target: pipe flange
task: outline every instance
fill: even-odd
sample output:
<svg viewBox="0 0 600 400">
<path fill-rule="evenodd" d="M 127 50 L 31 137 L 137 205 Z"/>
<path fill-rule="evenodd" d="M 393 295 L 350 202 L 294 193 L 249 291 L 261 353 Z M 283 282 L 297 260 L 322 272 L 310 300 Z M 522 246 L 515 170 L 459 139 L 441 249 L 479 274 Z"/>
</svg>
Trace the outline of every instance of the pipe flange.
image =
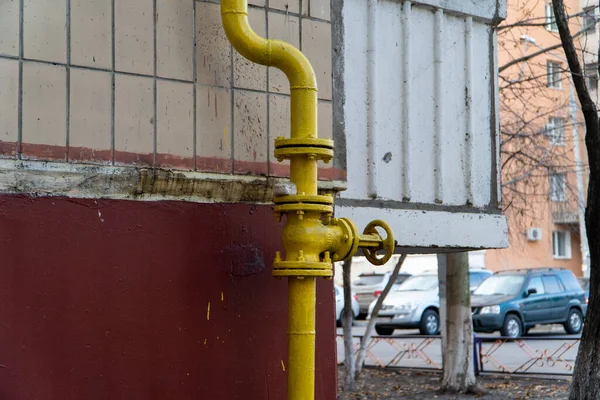
<svg viewBox="0 0 600 400">
<path fill-rule="evenodd" d="M 336 250 L 332 257 L 334 262 L 348 260 L 357 252 L 359 243 L 359 233 L 355 224 L 350 220 L 346 218 L 341 218 L 332 220 L 332 224 L 339 226 L 342 230 L 342 239 L 340 245 Z"/>
<path fill-rule="evenodd" d="M 274 154 L 275 158 L 279 161 L 283 161 L 285 159 L 291 159 L 292 157 L 305 156 L 310 159 L 318 160 L 322 160 L 326 163 L 330 162 L 333 157 L 333 150 L 331 149 L 316 147 L 288 147 L 284 148 L 274 149 Z"/>
<path fill-rule="evenodd" d="M 301 270 L 303 269 L 297 270 L 275 270 L 275 268 L 272 272 L 272 277 L 316 277 L 331 278 L 333 275 L 333 270 Z"/>
<path fill-rule="evenodd" d="M 274 156 L 280 161 L 294 157 L 301 156 L 307 156 L 309 159 L 322 160 L 327 163 L 333 158 L 333 149 L 334 143 L 332 139 L 314 138 L 289 138 L 279 137 L 275 139 L 275 145 Z"/>
<path fill-rule="evenodd" d="M 333 205 L 333 197 L 325 195 L 289 195 L 287 196 L 279 196 L 274 198 L 274 202 L 276 205 L 296 203 L 307 203 L 316 204 Z"/>
<path fill-rule="evenodd" d="M 295 261 L 285 261 L 276 259 L 273 264 L 272 275 L 277 277 L 288 276 L 298 276 L 329 277 L 333 275 L 333 268 L 331 262 L 317 262 Z"/>
<path fill-rule="evenodd" d="M 300 203 L 295 203 L 291 204 L 276 205 L 273 212 L 281 214 L 289 212 L 308 212 L 329 213 L 333 213 L 333 207 L 329 205 L 312 204 Z"/>
<path fill-rule="evenodd" d="M 334 146 L 334 142 L 330 139 L 320 138 L 286 138 L 280 136 L 275 139 L 275 149 L 285 148 L 290 147 L 316 147 L 333 150 Z"/>
</svg>

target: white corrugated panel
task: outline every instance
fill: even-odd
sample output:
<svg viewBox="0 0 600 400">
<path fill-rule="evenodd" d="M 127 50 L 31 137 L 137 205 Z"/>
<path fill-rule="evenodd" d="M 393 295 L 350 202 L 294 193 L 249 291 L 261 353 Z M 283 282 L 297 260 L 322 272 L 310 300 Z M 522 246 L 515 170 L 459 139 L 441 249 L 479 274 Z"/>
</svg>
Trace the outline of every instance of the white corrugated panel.
<svg viewBox="0 0 600 400">
<path fill-rule="evenodd" d="M 344 2 L 341 21 L 344 25 L 344 62 L 343 75 L 345 103 L 344 111 L 347 158 L 348 189 L 342 193 L 337 207 L 338 215 L 359 214 L 364 218 L 379 218 L 383 208 L 394 226 L 400 245 L 408 247 L 440 246 L 445 247 L 506 247 L 506 222 L 499 209 L 500 195 L 497 168 L 497 91 L 495 26 L 505 15 L 505 0 L 431 0 L 409 1 L 370 0 L 361 2 Z M 412 237 L 403 237 L 402 226 L 417 221 L 405 219 L 415 211 L 430 214 L 423 220 L 434 225 L 422 230 L 411 228 Z M 463 223 L 445 233 L 432 234 L 431 228 L 451 223 Z M 490 231 L 485 238 L 478 237 L 482 227 Z"/>
</svg>

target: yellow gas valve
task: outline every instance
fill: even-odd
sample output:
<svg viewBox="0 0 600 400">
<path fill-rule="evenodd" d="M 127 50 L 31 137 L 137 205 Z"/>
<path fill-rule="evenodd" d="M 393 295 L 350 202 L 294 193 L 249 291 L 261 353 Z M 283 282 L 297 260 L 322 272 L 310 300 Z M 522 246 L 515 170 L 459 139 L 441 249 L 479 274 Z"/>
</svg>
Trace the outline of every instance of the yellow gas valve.
<svg viewBox="0 0 600 400">
<path fill-rule="evenodd" d="M 361 235 L 353 222 L 346 218 L 331 218 L 332 205 L 324 202 L 332 202 L 332 198 L 328 196 L 310 196 L 311 203 L 305 195 L 280 197 L 276 198 L 275 213 L 279 219 L 283 213 L 287 215 L 287 221 L 282 233 L 282 242 L 286 255 L 285 260 L 281 258 L 281 253 L 277 251 L 273 267 L 273 276 L 306 276 L 330 278 L 333 274 L 332 262 L 343 261 L 349 259 L 362 247 L 366 258 L 374 265 L 383 265 L 390 259 L 393 254 L 396 244 L 391 230 L 387 224 L 380 220 L 371 221 Z M 378 228 L 384 229 L 385 237 L 379 233 Z M 380 250 L 385 250 L 384 255 L 379 255 Z M 315 203 L 319 199 L 322 203 Z"/>
<path fill-rule="evenodd" d="M 373 220 L 365 228 L 362 235 L 360 237 L 359 248 L 363 249 L 364 254 L 368 261 L 374 265 L 384 265 L 390 260 L 396 246 L 392 231 L 388 224 L 381 220 Z M 386 233 L 386 237 L 382 238 L 377 230 L 377 227 L 381 227 Z M 378 257 L 377 252 L 380 250 L 386 250 L 386 253 L 382 257 Z"/>
</svg>

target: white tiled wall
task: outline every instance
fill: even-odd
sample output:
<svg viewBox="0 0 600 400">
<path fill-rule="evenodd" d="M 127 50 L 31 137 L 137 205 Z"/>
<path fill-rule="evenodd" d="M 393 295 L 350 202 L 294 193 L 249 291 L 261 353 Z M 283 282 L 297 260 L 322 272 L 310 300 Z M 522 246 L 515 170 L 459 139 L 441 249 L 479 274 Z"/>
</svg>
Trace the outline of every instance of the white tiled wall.
<svg viewBox="0 0 600 400">
<path fill-rule="evenodd" d="M 272 141 L 276 136 L 289 135 L 289 84 L 282 72 L 249 62 L 231 49 L 222 29 L 219 3 L 191 0 L 2 0 L 0 4 L 0 156 L 28 159 L 48 159 L 74 162 L 147 166 L 226 173 L 286 175 L 288 164 L 274 161 Z M 264 0 L 250 0 L 249 18 L 253 29 L 261 35 L 284 40 L 302 48 L 314 65 L 320 89 L 319 127 L 321 136 L 331 137 L 331 29 L 329 21 L 329 2 L 325 0 L 271 0 L 266 8 Z"/>
</svg>

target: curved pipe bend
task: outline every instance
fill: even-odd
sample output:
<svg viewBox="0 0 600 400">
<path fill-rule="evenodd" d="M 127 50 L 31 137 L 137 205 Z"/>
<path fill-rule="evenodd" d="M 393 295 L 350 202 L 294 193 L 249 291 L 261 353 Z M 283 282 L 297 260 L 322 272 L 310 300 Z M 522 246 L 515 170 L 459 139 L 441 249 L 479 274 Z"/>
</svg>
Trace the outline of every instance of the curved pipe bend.
<svg viewBox="0 0 600 400">
<path fill-rule="evenodd" d="M 317 86 L 315 73 L 308 59 L 295 47 L 288 43 L 278 40 L 266 39 L 256 34 L 250 26 L 248 20 L 248 13 L 247 0 L 221 0 L 221 14 L 225 33 L 234 48 L 243 56 L 249 60 L 256 63 L 277 68 L 285 74 L 290 84 L 291 99 L 290 110 L 290 138 L 297 139 L 307 139 L 318 138 L 317 125 Z M 305 154 L 290 158 L 290 179 L 297 187 L 298 193 L 317 195 L 317 185 L 318 173 L 316 160 L 307 158 Z"/>
<path fill-rule="evenodd" d="M 255 33 L 249 24 L 248 19 L 247 4 L 245 0 L 221 0 L 221 13 L 225 32 L 228 39 L 239 53 L 250 61 L 267 66 L 275 67 L 284 72 L 290 83 L 291 90 L 303 89 L 317 91 L 316 78 L 312 66 L 302 52 L 292 45 L 283 41 L 264 38 Z"/>
</svg>

